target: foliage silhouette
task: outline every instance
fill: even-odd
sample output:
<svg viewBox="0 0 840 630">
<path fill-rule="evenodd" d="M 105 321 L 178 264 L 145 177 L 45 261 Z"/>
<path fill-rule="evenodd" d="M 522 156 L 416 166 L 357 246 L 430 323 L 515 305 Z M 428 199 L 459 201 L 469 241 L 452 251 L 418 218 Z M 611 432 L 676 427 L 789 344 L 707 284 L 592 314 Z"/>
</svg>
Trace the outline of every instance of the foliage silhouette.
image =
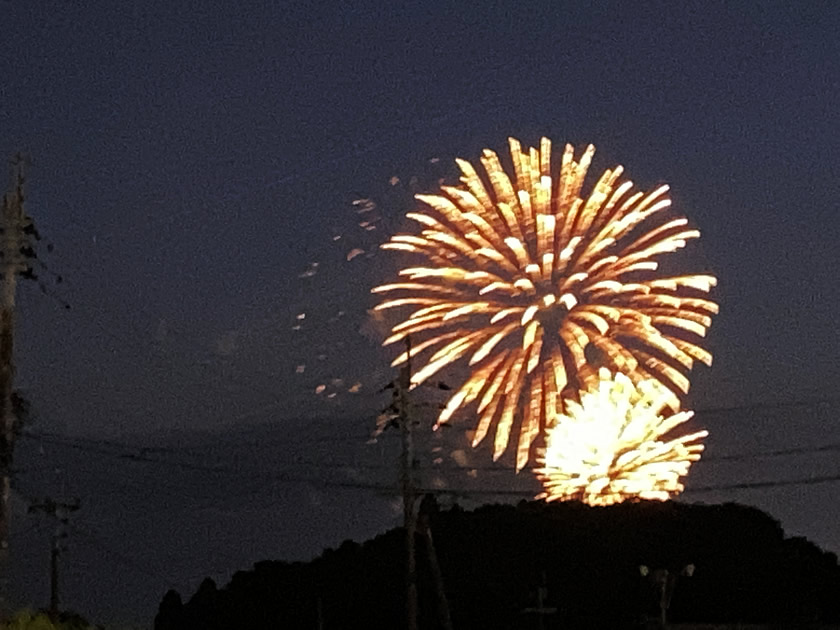
<svg viewBox="0 0 840 630">
<path fill-rule="evenodd" d="M 17 612 L 4 624 L 0 624 L 0 630 L 97 630 L 98 627 L 93 626 L 79 614 L 67 611 L 60 613 L 56 622 L 52 621 L 45 611 L 33 611 L 25 609 Z"/>
<path fill-rule="evenodd" d="M 840 570 L 836 557 L 801 538 L 786 538 L 778 522 L 757 509 L 734 504 L 693 505 L 676 502 L 641 502 L 594 508 L 575 502 L 552 504 L 522 502 L 518 505 L 489 505 L 469 512 L 459 508 L 429 513 L 455 629 L 536 628 L 536 620 L 522 611 L 537 604 L 536 591 L 544 582 L 549 592 L 545 604 L 558 610 L 544 620 L 546 628 L 635 628 L 647 617 L 657 618 L 659 601 L 656 583 L 639 572 L 640 565 L 677 572 L 690 563 L 697 567 L 692 577 L 678 577 L 668 613 L 670 621 L 765 623 L 804 627 L 811 623 L 840 621 Z M 155 630 L 211 630 L 234 627 L 306 629 L 319 627 L 345 630 L 404 627 L 403 532 L 396 528 L 362 545 L 348 541 L 308 563 L 260 562 L 251 570 L 239 572 L 220 590 L 208 579 L 185 605 L 173 590 L 165 595 L 155 622 Z M 423 548 L 424 538 L 418 535 L 419 628 L 427 630 L 439 629 L 434 587 Z"/>
</svg>

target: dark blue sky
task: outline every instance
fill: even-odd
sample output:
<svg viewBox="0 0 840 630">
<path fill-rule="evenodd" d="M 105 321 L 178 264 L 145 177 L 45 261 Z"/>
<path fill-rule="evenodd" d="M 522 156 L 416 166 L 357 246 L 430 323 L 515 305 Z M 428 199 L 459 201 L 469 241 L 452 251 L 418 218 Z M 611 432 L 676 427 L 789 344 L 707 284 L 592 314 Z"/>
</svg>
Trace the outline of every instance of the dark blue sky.
<svg viewBox="0 0 840 630">
<path fill-rule="evenodd" d="M 691 402 L 697 409 L 831 398 L 840 379 L 837 284 L 840 181 L 840 40 L 840 10 L 832 3 L 589 3 L 587 7 L 552 3 L 366 3 L 80 2 L 56 2 L 0 2 L 4 26 L 0 46 L 0 155 L 23 151 L 32 156 L 28 210 L 56 249 L 43 260 L 67 280 L 51 292 L 73 305 L 67 313 L 32 285 L 19 288 L 18 377 L 38 412 L 38 430 L 112 439 L 176 439 L 178 432 L 272 422 L 294 442 L 315 424 L 322 435 L 334 422 L 351 423 L 363 434 L 379 403 L 372 391 L 389 377 L 386 354 L 360 333 L 371 286 L 397 264 L 374 250 L 406 209 L 411 176 L 431 182 L 458 157 L 475 159 L 484 146 L 504 151 L 509 134 L 531 144 L 541 137 L 597 146 L 596 171 L 621 163 L 642 188 L 668 181 L 675 205 L 704 235 L 681 259 L 687 270 L 710 269 L 721 279 L 715 295 L 722 307 L 708 338 L 716 364 L 694 371 Z M 710 433 L 709 455 L 838 442 L 836 404 L 697 417 Z M 840 551 L 836 530 L 839 483 L 719 498 L 757 503 L 800 532 Z M 703 479 L 715 484 L 813 474 L 773 458 L 753 461 L 747 469 L 711 472 Z M 353 199 L 372 198 L 381 217 L 374 232 L 361 230 Z M 346 536 L 336 524 L 315 540 L 327 544 Z M 279 545 L 273 556 L 299 556 L 299 547 Z M 318 416 L 312 426 L 289 421 Z M 345 261 L 355 247 L 366 254 Z M 118 603 L 104 608 L 118 618 Z M 346 392 L 357 381 L 362 393 Z"/>
</svg>

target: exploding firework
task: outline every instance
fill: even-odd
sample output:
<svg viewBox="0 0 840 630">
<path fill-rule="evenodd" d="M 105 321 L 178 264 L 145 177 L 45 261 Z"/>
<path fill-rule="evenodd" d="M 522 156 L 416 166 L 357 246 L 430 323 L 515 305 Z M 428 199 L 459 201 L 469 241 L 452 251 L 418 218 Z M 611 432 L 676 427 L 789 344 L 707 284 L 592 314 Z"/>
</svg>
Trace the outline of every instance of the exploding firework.
<svg viewBox="0 0 840 630">
<path fill-rule="evenodd" d="M 659 219 L 670 204 L 665 185 L 648 193 L 634 192 L 632 182 L 618 183 L 623 167 L 605 171 L 585 200 L 579 195 L 595 149 L 590 145 L 578 162 L 567 144 L 556 179 L 550 173 L 551 142 L 543 137 L 540 148 L 523 150 L 518 140 L 509 140 L 515 178 L 507 176 L 496 153 L 486 149 L 481 159 L 489 187 L 468 161 L 457 160 L 462 173 L 461 187 L 441 186 L 441 194 L 415 196 L 429 208 L 406 215 L 423 227 L 419 233 L 394 235 L 382 248 L 414 254 L 420 264 L 400 270 L 401 280 L 373 289 L 391 296 L 375 308 L 415 307 L 393 330 L 385 345 L 411 337 L 419 368 L 412 376 L 412 384 L 420 384 L 441 369 L 466 357 L 471 372 L 440 414 L 438 424 L 448 422 L 455 412 L 475 402 L 478 419 L 472 445 L 479 445 L 495 424 L 494 459 L 502 456 L 518 426 L 516 465 L 519 471 L 529 460 L 535 439 L 564 408 L 563 398 L 597 382 L 597 369 L 602 366 L 629 375 L 634 382 L 653 377 L 670 387 L 672 408 L 678 408 L 677 394 L 690 387 L 686 374 L 697 360 L 710 365 L 712 355 L 691 339 L 704 336 L 718 305 L 702 296 L 716 283 L 711 275 L 664 276 L 656 273 L 660 256 L 678 250 L 700 234 L 683 218 Z M 395 359 L 393 365 L 403 364 L 408 358 L 406 351 Z"/>
<path fill-rule="evenodd" d="M 557 424 L 547 430 L 545 453 L 539 459 L 540 467 L 536 471 L 545 491 L 537 497 L 548 501 L 578 499 L 592 505 L 608 505 L 632 498 L 664 500 L 684 489 L 679 479 L 686 475 L 692 462 L 699 460 L 704 446 L 696 442 L 709 434 L 705 430 L 676 437 L 668 437 L 671 432 L 692 417 L 693 412 L 683 411 L 664 417 L 669 391 L 656 380 L 645 380 L 635 384 L 621 373 L 613 377 L 603 368 L 596 388 L 580 393 L 580 403 L 568 400 L 566 413 L 559 416 Z"/>
</svg>

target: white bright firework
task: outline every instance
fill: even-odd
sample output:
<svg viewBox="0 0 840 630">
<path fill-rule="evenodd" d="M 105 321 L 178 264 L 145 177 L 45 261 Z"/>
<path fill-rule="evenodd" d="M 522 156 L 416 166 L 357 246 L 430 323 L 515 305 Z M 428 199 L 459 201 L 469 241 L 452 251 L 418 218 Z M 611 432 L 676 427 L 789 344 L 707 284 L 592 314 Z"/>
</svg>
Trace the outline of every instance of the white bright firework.
<svg viewBox="0 0 840 630">
<path fill-rule="evenodd" d="M 566 413 L 559 416 L 556 425 L 548 429 L 545 452 L 539 459 L 540 467 L 536 471 L 545 491 L 537 497 L 548 501 L 578 499 L 592 505 L 607 505 L 633 498 L 665 500 L 684 489 L 679 478 L 686 476 L 692 462 L 699 460 L 704 446 L 698 442 L 709 434 L 705 430 L 682 435 L 672 435 L 676 429 L 692 417 L 693 411 L 683 411 L 664 417 L 670 392 L 660 383 L 651 379 L 635 384 L 624 374 L 611 375 L 608 370 L 601 368 L 597 387 L 580 393 L 580 402 L 566 401 Z"/>
</svg>

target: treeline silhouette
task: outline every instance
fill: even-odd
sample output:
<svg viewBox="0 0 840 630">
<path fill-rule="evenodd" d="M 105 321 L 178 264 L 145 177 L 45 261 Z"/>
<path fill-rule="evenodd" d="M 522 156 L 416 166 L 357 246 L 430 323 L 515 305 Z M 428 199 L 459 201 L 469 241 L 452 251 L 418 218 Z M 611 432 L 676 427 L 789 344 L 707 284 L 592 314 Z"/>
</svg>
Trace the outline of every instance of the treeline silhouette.
<svg viewBox="0 0 840 630">
<path fill-rule="evenodd" d="M 660 611 L 660 588 L 655 579 L 667 568 L 674 581 L 667 618 L 672 622 L 759 623 L 775 627 L 805 628 L 840 621 L 840 570 L 836 556 L 801 538 L 786 538 L 778 521 L 756 509 L 735 504 L 695 505 L 672 502 L 642 502 L 595 508 L 578 503 L 490 505 L 468 512 L 456 506 L 442 512 L 427 500 L 432 531 L 453 625 L 456 630 L 535 628 L 640 628 L 646 619 L 657 619 Z M 402 529 L 395 529 L 362 544 L 347 541 L 310 562 L 265 561 L 235 574 L 229 584 L 220 589 L 208 577 L 186 603 L 175 590 L 165 594 L 155 620 L 155 630 L 304 629 L 391 629 L 405 627 L 405 541 Z M 440 629 L 436 590 L 423 535 L 417 534 L 419 629 Z M 547 611 L 540 620 L 531 609 L 537 607 L 540 586 Z M 649 570 L 645 577 L 639 567 L 644 564 Z"/>
</svg>

